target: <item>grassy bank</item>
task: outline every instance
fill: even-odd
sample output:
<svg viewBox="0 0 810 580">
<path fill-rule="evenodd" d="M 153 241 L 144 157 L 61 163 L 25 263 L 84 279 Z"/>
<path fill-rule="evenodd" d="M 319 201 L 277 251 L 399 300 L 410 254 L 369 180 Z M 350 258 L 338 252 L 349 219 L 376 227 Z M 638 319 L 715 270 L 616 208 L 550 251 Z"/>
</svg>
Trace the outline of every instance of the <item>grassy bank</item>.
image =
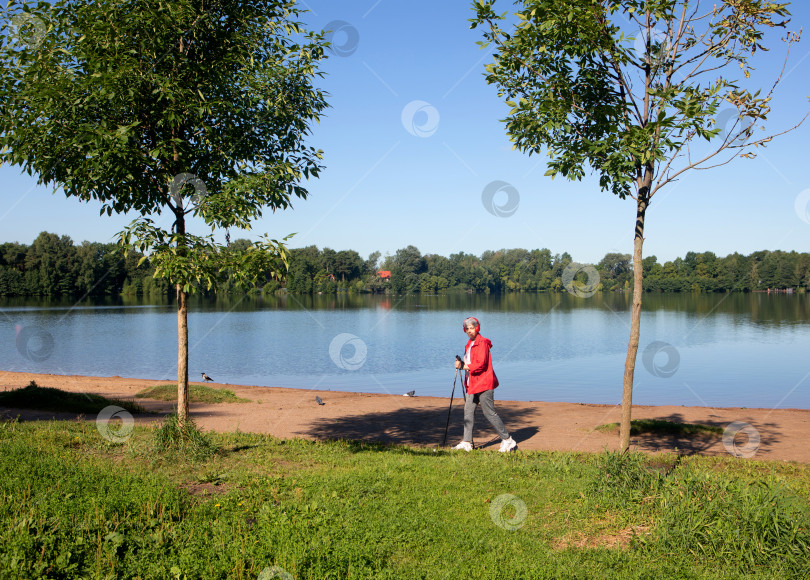
<svg viewBox="0 0 810 580">
<path fill-rule="evenodd" d="M 133 413 L 147 413 L 145 409 L 136 403 L 124 400 L 107 398 L 93 393 L 74 393 L 54 388 L 38 386 L 35 381 L 31 381 L 27 387 L 0 392 L 0 406 L 18 408 L 82 414 L 97 414 L 110 405 L 114 405 Z"/>
<path fill-rule="evenodd" d="M 188 389 L 190 402 L 215 403 L 237 403 L 250 402 L 250 400 L 238 397 L 232 390 L 221 388 L 215 388 L 204 385 L 194 384 L 189 384 Z M 141 391 L 134 396 L 137 398 L 145 398 L 166 401 L 177 401 L 177 383 L 171 383 L 148 388 Z"/>
<path fill-rule="evenodd" d="M 810 466 L 723 458 L 532 452 L 510 454 L 447 452 L 349 442 L 319 443 L 249 434 L 208 434 L 216 452 L 201 454 L 155 448 L 157 429 L 136 428 L 127 441 L 115 445 L 100 435 L 93 422 L 0 423 L 0 577 L 5 578 L 420 578 L 806 578 L 810 573 Z"/>
<path fill-rule="evenodd" d="M 631 420 L 630 436 L 637 436 L 643 434 L 672 435 L 692 437 L 697 436 L 721 437 L 723 432 L 723 427 L 678 422 L 665 420 L 653 419 Z M 596 427 L 598 431 L 609 433 L 619 433 L 620 423 L 610 423 Z"/>
</svg>

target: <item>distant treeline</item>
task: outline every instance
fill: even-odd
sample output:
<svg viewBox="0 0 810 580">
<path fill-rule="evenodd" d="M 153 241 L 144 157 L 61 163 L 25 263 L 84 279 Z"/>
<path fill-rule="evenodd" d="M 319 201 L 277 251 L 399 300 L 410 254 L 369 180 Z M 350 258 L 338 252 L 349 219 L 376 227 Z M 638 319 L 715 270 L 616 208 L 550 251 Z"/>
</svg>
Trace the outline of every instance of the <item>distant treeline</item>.
<svg viewBox="0 0 810 580">
<path fill-rule="evenodd" d="M 154 280 L 151 275 L 152 267 L 146 262 L 139 267 L 138 262 L 142 255 L 131 254 L 124 260 L 116 244 L 84 242 L 76 246 L 69 237 L 42 232 L 30 246 L 17 243 L 0 243 L 0 296 L 107 296 L 136 291 L 145 294 L 163 294 L 169 287 L 164 282 Z"/>
<path fill-rule="evenodd" d="M 310 246 L 291 250 L 290 268 L 286 280 L 267 280 L 257 292 L 287 291 L 294 294 L 352 292 L 405 293 L 427 293 L 471 292 L 482 293 L 522 292 L 563 292 L 565 268 L 574 261 L 568 253 L 552 254 L 549 249 L 485 251 L 480 257 L 462 252 L 446 257 L 434 254 L 423 255 L 415 246 L 409 246 L 383 258 L 376 251 L 365 260 L 354 250 L 337 251 Z M 123 258 L 117 245 L 86 242 L 77 245 L 68 237 L 42 232 L 30 246 L 16 243 L 0 243 L 0 296 L 73 296 L 156 295 L 171 294 L 172 288 L 167 282 L 153 279 L 153 268 L 147 259 L 138 267 L 140 255 L 135 253 Z M 810 253 L 758 251 L 746 256 L 736 253 L 720 258 L 711 252 L 691 253 L 661 265 L 655 256 L 644 257 L 644 287 L 647 292 L 744 292 L 770 290 L 805 292 L 810 288 Z M 599 291 L 629 291 L 632 284 L 632 260 L 630 254 L 608 253 L 594 266 L 599 276 Z M 236 240 L 231 246 L 238 247 L 249 244 L 248 240 Z M 218 292 L 229 292 L 234 290 L 225 284 Z M 584 280 L 582 272 L 577 279 Z"/>
<path fill-rule="evenodd" d="M 322 292 L 327 293 L 343 290 L 363 292 L 426 293 L 465 292 L 490 293 L 517 292 L 561 292 L 565 290 L 563 281 L 565 268 L 574 261 L 568 253 L 553 254 L 547 249 L 507 249 L 484 252 L 480 257 L 462 252 L 448 257 L 432 254 L 422 255 L 416 247 L 409 246 L 380 261 L 380 254 L 376 251 L 365 261 L 354 251 L 319 250 L 314 246 L 292 251 L 292 260 L 287 282 L 287 290 L 294 293 Z M 771 289 L 801 291 L 810 290 L 810 253 L 758 251 L 746 256 L 737 253 L 721 258 L 710 252 L 688 252 L 685 257 L 660 264 L 654 255 L 643 259 L 644 285 L 646 291 L 661 292 L 745 292 Z M 598 291 L 629 291 L 632 285 L 633 270 L 631 254 L 608 253 L 594 266 L 599 276 Z M 587 277 L 581 273 L 575 279 L 584 281 Z"/>
</svg>

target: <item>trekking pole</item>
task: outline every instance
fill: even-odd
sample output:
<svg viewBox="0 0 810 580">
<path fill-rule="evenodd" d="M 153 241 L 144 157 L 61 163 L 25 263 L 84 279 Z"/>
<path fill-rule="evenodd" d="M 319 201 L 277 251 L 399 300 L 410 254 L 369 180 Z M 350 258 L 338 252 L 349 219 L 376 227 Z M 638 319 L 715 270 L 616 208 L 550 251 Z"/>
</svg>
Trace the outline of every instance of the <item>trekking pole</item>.
<svg viewBox="0 0 810 580">
<path fill-rule="evenodd" d="M 446 442 L 448 431 L 454 394 L 459 369 L 456 369 L 453 383 L 453 387 L 451 393 L 451 397 L 446 424 L 443 442 L 442 446 L 446 446 Z M 458 355 L 456 358 L 459 359 Z"/>
</svg>

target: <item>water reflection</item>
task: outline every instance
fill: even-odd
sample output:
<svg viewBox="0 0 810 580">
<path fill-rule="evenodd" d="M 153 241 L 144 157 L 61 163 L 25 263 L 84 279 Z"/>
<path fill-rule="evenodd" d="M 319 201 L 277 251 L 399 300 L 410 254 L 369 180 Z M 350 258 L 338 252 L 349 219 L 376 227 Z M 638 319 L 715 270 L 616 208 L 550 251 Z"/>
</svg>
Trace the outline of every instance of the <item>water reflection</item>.
<svg viewBox="0 0 810 580">
<path fill-rule="evenodd" d="M 533 294 L 515 293 L 500 295 L 466 294 L 444 295 L 380 295 L 341 293 L 334 295 L 293 295 L 283 294 L 267 296 L 255 295 L 223 294 L 211 297 L 190 296 L 189 305 L 191 311 L 247 312 L 265 310 L 392 310 L 413 312 L 431 310 L 486 313 L 491 312 L 529 312 L 542 314 L 554 311 L 567 313 L 583 309 L 607 310 L 618 313 L 629 313 L 633 296 L 628 293 L 598 293 L 588 298 L 580 298 L 567 293 L 556 294 L 552 293 Z M 643 312 L 674 312 L 696 317 L 723 314 L 746 317 L 754 324 L 803 324 L 810 321 L 810 294 L 791 295 L 758 293 L 698 294 L 671 293 L 667 294 L 652 293 L 643 295 Z M 65 298 L 0 298 L 0 312 L 31 310 L 75 310 L 101 308 L 174 308 L 174 297 L 156 297 L 118 296 L 120 297 L 88 298 L 78 301 Z"/>
</svg>

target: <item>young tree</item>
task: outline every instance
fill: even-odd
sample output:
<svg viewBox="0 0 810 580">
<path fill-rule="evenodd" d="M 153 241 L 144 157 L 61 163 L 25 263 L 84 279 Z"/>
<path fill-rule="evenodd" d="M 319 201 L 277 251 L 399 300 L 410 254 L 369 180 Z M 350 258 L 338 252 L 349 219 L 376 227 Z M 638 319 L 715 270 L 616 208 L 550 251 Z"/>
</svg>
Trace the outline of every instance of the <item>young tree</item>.
<svg viewBox="0 0 810 580">
<path fill-rule="evenodd" d="M 754 54 L 765 49 L 763 41 L 766 29 L 786 27 L 787 5 L 760 0 L 719 0 L 715 2 L 672 0 L 525 0 L 521 5 L 514 30 L 508 32 L 502 28 L 506 15 L 496 15 L 493 1 L 476 0 L 472 27 L 483 26 L 484 45 L 495 43 L 495 62 L 486 67 L 486 81 L 495 85 L 511 110 L 505 122 L 515 147 L 530 154 L 545 150 L 550 158 L 547 175 L 580 180 L 589 169 L 598 175 L 601 189 L 635 200 L 636 213 L 633 258 L 633 297 L 631 329 L 624 375 L 620 448 L 628 450 L 634 370 L 639 339 L 642 293 L 642 249 L 646 212 L 655 194 L 690 169 L 705 169 L 727 163 L 737 156 L 752 157 L 754 148 L 765 145 L 774 135 L 756 136 L 757 124 L 765 121 L 781 71 L 766 95 L 749 88 Z M 784 39 L 789 47 L 799 36 L 789 33 Z"/>
<path fill-rule="evenodd" d="M 178 323 L 178 415 L 182 426 L 188 416 L 188 351 L 187 296 L 197 288 L 214 286 L 229 274 L 245 286 L 282 271 L 288 263 L 284 244 L 266 238 L 246 249 L 229 249 L 214 241 L 213 231 L 233 227 L 245 229 L 266 209 L 288 209 L 293 197 L 306 198 L 300 179 L 319 175 L 321 154 L 304 143 L 310 127 L 326 105 L 323 94 L 312 85 L 325 47 L 322 34 L 306 33 L 297 20 L 299 13 L 293 0 L 173 0 L 60 0 L 22 7 L 12 1 L 0 18 L 3 34 L 0 46 L 0 162 L 18 165 L 69 196 L 102 201 L 102 215 L 133 211 L 141 215 L 119 236 L 122 247 L 143 251 L 155 267 L 155 277 L 168 279 L 176 288 Z M 191 235 L 186 229 L 189 213 L 203 221 L 213 233 L 203 236 Z"/>
</svg>

